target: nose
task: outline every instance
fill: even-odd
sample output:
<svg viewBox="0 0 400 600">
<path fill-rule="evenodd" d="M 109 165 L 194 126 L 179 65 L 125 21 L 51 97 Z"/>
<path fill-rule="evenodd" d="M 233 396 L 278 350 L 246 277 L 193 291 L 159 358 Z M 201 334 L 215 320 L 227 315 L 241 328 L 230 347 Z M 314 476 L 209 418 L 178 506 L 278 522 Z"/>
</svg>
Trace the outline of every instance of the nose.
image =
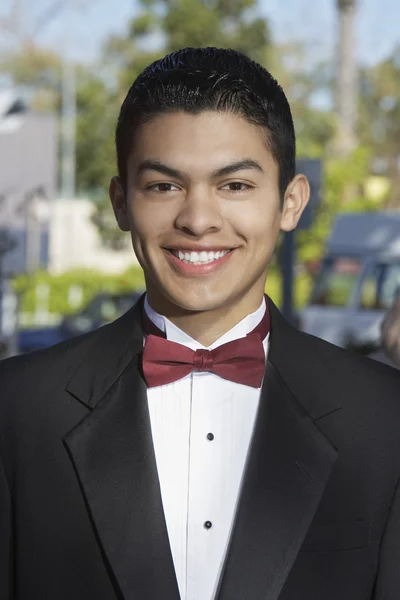
<svg viewBox="0 0 400 600">
<path fill-rule="evenodd" d="M 193 236 L 200 237 L 207 233 L 220 230 L 222 226 L 222 219 L 218 199 L 214 197 L 211 191 L 200 186 L 188 190 L 184 202 L 175 222 L 176 227 L 180 230 Z"/>
</svg>

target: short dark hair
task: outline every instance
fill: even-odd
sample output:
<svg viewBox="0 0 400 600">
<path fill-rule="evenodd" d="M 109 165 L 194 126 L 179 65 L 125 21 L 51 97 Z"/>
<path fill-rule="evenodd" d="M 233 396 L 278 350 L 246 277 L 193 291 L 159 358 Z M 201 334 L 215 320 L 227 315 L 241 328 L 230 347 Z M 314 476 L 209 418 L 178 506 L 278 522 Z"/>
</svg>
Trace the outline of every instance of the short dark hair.
<svg viewBox="0 0 400 600">
<path fill-rule="evenodd" d="M 243 54 L 235 50 L 212 48 L 185 48 L 167 55 L 148 66 L 137 78 L 131 87 L 122 105 L 116 129 L 116 144 L 118 169 L 122 184 L 126 189 L 127 175 L 127 161 L 132 148 L 134 132 L 138 125 L 150 121 L 152 117 L 166 112 L 179 111 L 195 114 L 208 110 L 231 112 L 241 116 L 251 123 L 264 127 L 267 131 L 267 140 L 268 146 L 279 168 L 279 187 L 282 198 L 295 173 L 295 163 L 296 147 L 294 126 L 289 104 L 283 91 L 279 84 L 266 69 Z"/>
</svg>

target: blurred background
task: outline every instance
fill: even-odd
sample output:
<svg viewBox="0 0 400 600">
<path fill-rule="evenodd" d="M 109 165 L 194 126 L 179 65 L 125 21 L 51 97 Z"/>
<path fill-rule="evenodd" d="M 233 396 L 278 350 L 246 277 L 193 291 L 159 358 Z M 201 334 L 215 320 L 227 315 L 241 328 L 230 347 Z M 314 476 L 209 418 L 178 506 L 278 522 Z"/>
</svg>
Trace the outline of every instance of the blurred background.
<svg viewBox="0 0 400 600">
<path fill-rule="evenodd" d="M 359 352 L 368 353 L 380 346 L 380 323 L 400 292 L 400 5 L 397 0 L 248 0 L 56 0 L 0 0 L 0 357 L 43 347 L 109 322 L 129 308 L 144 288 L 143 275 L 132 252 L 129 236 L 117 230 L 107 194 L 109 180 L 115 173 L 114 129 L 120 106 L 134 78 L 149 63 L 168 52 L 187 46 L 232 47 L 242 51 L 268 68 L 282 85 L 292 106 L 298 140 L 298 170 L 307 173 L 312 186 L 312 202 L 297 231 L 283 237 L 268 275 L 267 291 L 289 319 L 304 330 Z"/>
</svg>

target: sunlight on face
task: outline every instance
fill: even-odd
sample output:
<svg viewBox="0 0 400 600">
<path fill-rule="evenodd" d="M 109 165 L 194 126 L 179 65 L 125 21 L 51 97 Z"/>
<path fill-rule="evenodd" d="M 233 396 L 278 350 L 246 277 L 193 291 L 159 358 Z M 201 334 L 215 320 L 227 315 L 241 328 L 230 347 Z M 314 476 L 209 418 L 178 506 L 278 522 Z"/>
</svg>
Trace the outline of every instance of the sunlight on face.
<svg viewBox="0 0 400 600">
<path fill-rule="evenodd" d="M 221 309 L 248 313 L 259 306 L 264 289 L 267 270 L 282 223 L 278 182 L 278 168 L 267 146 L 264 129 L 250 124 L 243 118 L 232 114 L 211 111 L 195 115 L 179 112 L 164 114 L 141 126 L 135 134 L 134 147 L 128 161 L 127 202 L 128 218 L 135 252 L 145 273 L 149 301 L 155 309 L 166 314 L 172 311 L 211 311 Z"/>
</svg>

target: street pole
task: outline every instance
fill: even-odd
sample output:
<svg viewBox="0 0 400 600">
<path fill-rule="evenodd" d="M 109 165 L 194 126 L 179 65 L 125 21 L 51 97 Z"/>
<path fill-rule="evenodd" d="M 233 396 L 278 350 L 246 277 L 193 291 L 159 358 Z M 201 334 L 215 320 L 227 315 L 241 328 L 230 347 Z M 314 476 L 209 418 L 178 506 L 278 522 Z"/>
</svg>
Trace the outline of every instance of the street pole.
<svg viewBox="0 0 400 600">
<path fill-rule="evenodd" d="M 283 281 L 282 284 L 282 314 L 290 323 L 294 323 L 294 276 L 295 254 L 295 233 L 294 230 L 285 232 L 282 240 L 281 257 L 281 264 Z"/>
<path fill-rule="evenodd" d="M 62 116 L 61 139 L 61 194 L 63 198 L 74 198 L 76 191 L 76 184 L 75 179 L 76 175 L 76 70 L 72 59 L 68 55 L 64 57 L 63 64 L 62 99 Z"/>
<path fill-rule="evenodd" d="M 29 201 L 26 210 L 26 268 L 30 277 L 33 277 L 34 273 L 40 268 L 41 258 L 41 227 L 35 213 L 35 198 L 33 195 Z"/>
<path fill-rule="evenodd" d="M 339 20 L 338 51 L 337 80 L 337 86 L 336 99 L 338 118 L 338 126 L 336 142 L 336 152 L 339 156 L 346 157 L 353 151 L 357 143 L 356 127 L 357 121 L 358 90 L 355 33 L 355 25 L 357 5 L 357 0 L 336 0 Z"/>
<path fill-rule="evenodd" d="M 15 343 L 17 312 L 17 305 L 13 306 L 11 311 L 10 303 L 12 301 L 9 283 L 6 279 L 6 275 L 4 271 L 4 263 L 5 255 L 16 247 L 16 242 L 7 231 L 1 231 L 0 234 L 0 360 L 14 354 Z M 12 330 L 10 332 L 10 325 Z"/>
<path fill-rule="evenodd" d="M 50 216 L 50 209 L 49 200 L 46 195 L 45 190 L 38 188 L 33 190 L 27 195 L 25 208 L 26 228 L 26 270 L 29 275 L 33 276 L 35 272 L 41 268 L 42 258 L 42 242 L 43 226 L 49 222 Z"/>
<path fill-rule="evenodd" d="M 76 192 L 76 68 L 73 57 L 74 43 L 73 27 L 71 25 L 66 31 L 64 42 L 64 51 L 62 69 L 62 100 L 61 131 L 61 196 L 64 198 L 75 198 Z M 72 16 L 80 4 L 79 0 L 68 0 L 68 7 L 69 11 Z"/>
</svg>

